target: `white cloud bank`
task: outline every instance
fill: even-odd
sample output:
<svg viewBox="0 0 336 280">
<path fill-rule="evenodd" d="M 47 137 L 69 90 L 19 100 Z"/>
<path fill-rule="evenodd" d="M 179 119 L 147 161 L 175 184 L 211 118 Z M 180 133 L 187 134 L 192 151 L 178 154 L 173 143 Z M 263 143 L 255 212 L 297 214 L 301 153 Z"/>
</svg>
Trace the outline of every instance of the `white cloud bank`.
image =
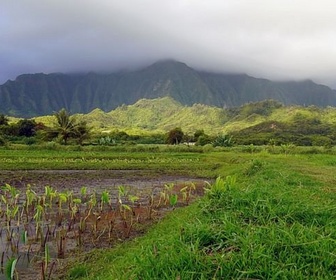
<svg viewBox="0 0 336 280">
<path fill-rule="evenodd" d="M 281 1 L 269 0 L 160 0 L 98 0 L 76 0 L 72 1 L 58 0 L 45 1 L 31 0 L 14 1 L 0 0 L 0 84 L 21 74 L 40 72 L 109 71 L 146 65 L 160 59 L 171 58 L 184 62 L 194 68 L 223 72 L 238 72 L 271 79 L 309 79 L 335 87 L 334 74 L 336 70 L 336 1 L 285 0 Z"/>
</svg>

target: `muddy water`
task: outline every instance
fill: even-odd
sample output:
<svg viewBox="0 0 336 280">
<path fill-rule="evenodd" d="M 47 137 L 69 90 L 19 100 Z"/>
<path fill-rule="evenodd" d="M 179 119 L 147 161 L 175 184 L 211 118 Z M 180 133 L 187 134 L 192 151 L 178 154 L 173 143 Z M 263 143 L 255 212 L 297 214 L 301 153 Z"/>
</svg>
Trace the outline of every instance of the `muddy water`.
<svg viewBox="0 0 336 280">
<path fill-rule="evenodd" d="M 21 190 L 23 194 L 28 184 L 38 194 L 44 193 L 44 187 L 48 185 L 60 192 L 69 190 L 73 191 L 74 195 L 79 194 L 80 190 L 83 186 L 87 187 L 89 193 L 96 192 L 98 194 L 106 190 L 116 199 L 118 194 L 118 186 L 122 185 L 126 187 L 129 192 L 140 197 L 144 206 L 148 201 L 148 194 L 152 194 L 156 195 L 163 189 L 165 184 L 173 183 L 176 185 L 183 185 L 191 182 L 203 186 L 205 179 L 201 178 L 193 178 L 185 176 L 149 171 L 137 170 L 44 170 L 35 170 L 33 171 L 0 171 L 0 187 L 7 183 Z M 40 268 L 36 266 L 36 262 L 30 262 L 25 255 L 22 255 L 17 267 L 20 273 L 20 279 L 38 279 L 37 275 Z M 4 251 L 6 245 L 0 237 L 1 241 L 0 248 Z M 0 273 L 0 280 L 5 279 L 3 274 Z M 72 243 L 68 242 L 68 244 L 75 244 L 74 240 Z"/>
<path fill-rule="evenodd" d="M 75 193 L 79 192 L 81 187 L 85 186 L 90 190 L 97 190 L 95 191 L 114 189 L 118 186 L 122 185 L 131 187 L 137 189 L 142 190 L 146 188 L 153 188 L 162 186 L 167 183 L 198 182 L 204 182 L 206 179 L 177 175 L 167 174 L 143 170 L 34 170 L 30 171 L 0 171 L 0 185 L 9 184 L 17 188 L 25 188 L 29 183 L 37 192 L 39 189 L 44 192 L 44 186 L 48 185 L 60 191 L 63 190 L 71 190 Z"/>
<path fill-rule="evenodd" d="M 118 186 L 124 185 L 129 192 L 143 199 L 150 193 L 156 195 L 161 191 L 165 184 L 174 183 L 175 185 L 193 182 L 197 184 L 203 184 L 206 180 L 203 178 L 199 178 L 168 174 L 145 170 L 30 170 L 28 171 L 0 171 L 0 187 L 6 183 L 19 189 L 25 190 L 28 184 L 38 194 L 44 193 L 44 186 L 51 186 L 59 192 L 66 191 L 73 191 L 74 195 L 79 194 L 82 187 L 87 187 L 88 194 L 95 192 L 99 194 L 103 191 L 108 191 L 115 200 L 117 198 Z"/>
</svg>

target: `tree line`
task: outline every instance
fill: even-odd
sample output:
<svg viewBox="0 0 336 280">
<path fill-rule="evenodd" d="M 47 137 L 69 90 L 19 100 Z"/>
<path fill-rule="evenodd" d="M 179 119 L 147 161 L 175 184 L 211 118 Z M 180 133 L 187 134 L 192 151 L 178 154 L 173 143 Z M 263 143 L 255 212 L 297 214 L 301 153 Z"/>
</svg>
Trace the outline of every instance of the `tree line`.
<svg viewBox="0 0 336 280">
<path fill-rule="evenodd" d="M 127 144 L 166 144 L 177 145 L 183 143 L 192 143 L 203 146 L 207 144 L 211 144 L 215 146 L 231 146 L 233 142 L 231 137 L 226 135 L 211 136 L 206 134 L 202 129 L 198 130 L 192 135 L 185 134 L 180 127 L 173 128 L 165 134 L 137 135 L 130 135 L 123 131 L 114 131 L 108 134 L 101 135 L 94 133 L 92 128 L 84 121 L 78 117 L 70 114 L 67 110 L 62 109 L 54 114 L 54 121 L 51 126 L 47 126 L 42 123 L 38 123 L 32 119 L 22 119 L 15 123 L 10 123 L 8 118 L 4 115 L 0 114 L 0 145 L 4 145 L 6 142 L 16 142 L 23 139 L 25 144 L 35 144 L 35 140 L 44 141 L 55 141 L 63 145 L 73 144 L 82 145 L 85 143 L 90 144 L 106 145 Z"/>
<path fill-rule="evenodd" d="M 30 138 L 38 135 L 43 140 L 47 141 L 56 140 L 60 143 L 66 145 L 70 139 L 75 141 L 77 144 L 82 145 L 84 140 L 89 139 L 90 135 L 90 129 L 86 122 L 81 120 L 78 120 L 75 116 L 71 116 L 65 109 L 62 109 L 54 114 L 55 120 L 52 126 L 50 127 L 45 126 L 43 123 L 36 123 L 36 121 L 32 119 L 22 119 L 15 123 L 9 123 L 9 119 L 4 115 L 0 113 L 0 144 L 5 142 L 7 138 L 7 140 L 11 141 L 17 137 L 25 137 Z"/>
</svg>

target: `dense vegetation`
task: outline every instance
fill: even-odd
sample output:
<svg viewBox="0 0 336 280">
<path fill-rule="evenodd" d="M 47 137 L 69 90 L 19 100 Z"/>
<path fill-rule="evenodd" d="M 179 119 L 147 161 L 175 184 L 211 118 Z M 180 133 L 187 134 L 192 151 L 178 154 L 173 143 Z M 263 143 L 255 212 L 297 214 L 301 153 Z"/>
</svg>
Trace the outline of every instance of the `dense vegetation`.
<svg viewBox="0 0 336 280">
<path fill-rule="evenodd" d="M 72 116 L 64 109 L 57 112 L 52 116 L 39 117 L 32 119 L 13 119 L 0 114 L 0 145 L 17 143 L 33 145 L 59 143 L 68 144 L 111 146 L 115 145 L 156 144 L 165 144 L 192 143 L 202 146 L 210 144 L 216 146 L 249 145 L 268 145 L 275 146 L 287 145 L 332 147 L 336 142 L 336 109 L 331 107 L 322 109 L 314 106 L 307 107 L 291 106 L 286 106 L 274 100 L 266 100 L 261 102 L 249 103 L 237 108 L 223 109 L 197 104 L 190 107 L 183 106 L 169 97 L 150 100 L 141 100 L 133 105 L 122 106 L 108 113 L 97 109 L 86 115 L 77 114 Z M 63 119 L 59 117 L 63 114 Z"/>
<path fill-rule="evenodd" d="M 25 74 L 20 76 L 14 81 L 8 81 L 0 87 L 0 113 L 12 116 L 17 116 L 29 118 L 44 115 L 49 115 L 64 108 L 73 113 L 87 113 L 98 107 L 106 112 L 126 104 L 132 104 L 143 98 L 155 98 L 169 96 L 184 105 L 203 104 L 220 107 L 235 107 L 250 102 L 254 102 L 272 98 L 286 104 L 326 106 L 336 106 L 336 92 L 326 86 L 316 84 L 312 81 L 290 82 L 274 82 L 264 79 L 260 79 L 240 74 L 217 74 L 197 71 L 180 62 L 172 61 L 161 61 L 150 66 L 136 71 L 105 74 L 99 74 L 93 73 L 68 75 L 59 73 L 49 74 Z"/>
<path fill-rule="evenodd" d="M 238 108 L 222 109 L 199 105 L 185 107 L 170 98 L 142 100 L 131 106 L 123 106 L 109 113 L 96 110 L 86 115 L 71 115 L 64 108 L 51 116 L 32 119 L 13 119 L 0 114 L 0 169 L 11 171 L 2 176 L 1 181 L 3 185 L 19 180 L 12 175 L 12 170 L 57 169 L 109 170 L 113 169 L 134 170 L 154 177 L 158 174 L 169 174 L 200 177 L 210 181 L 204 197 L 185 209 L 178 209 L 157 224 L 142 237 L 108 250 L 96 250 L 72 260 L 60 273 L 67 279 L 218 279 L 229 278 L 266 279 L 273 278 L 294 279 L 329 279 L 335 277 L 335 223 L 334 206 L 335 176 L 336 110 L 332 108 L 285 106 L 273 100 L 246 104 Z"/>
<path fill-rule="evenodd" d="M 249 154 L 228 152 L 207 154 L 208 160 L 221 163 L 216 172 L 223 176 L 210 186 L 205 197 L 188 208 L 175 211 L 153 228 L 143 237 L 109 250 L 98 251 L 79 257 L 79 261 L 73 263 L 69 266 L 68 279 L 238 279 L 331 279 L 335 277 L 335 215 L 334 210 L 335 198 L 333 194 L 335 190 L 335 164 L 334 157 L 325 155 L 270 155 L 266 153 L 257 153 Z"/>
<path fill-rule="evenodd" d="M 169 146 L 155 145 L 85 147 L 58 145 L 36 149 L 23 146 L 14 145 L 0 149 L 2 169 L 98 169 L 133 169 L 150 172 L 151 176 L 163 172 L 205 177 L 211 183 L 206 186 L 206 196 L 187 208 L 177 209 L 146 232 L 144 236 L 110 249 L 96 250 L 86 254 L 81 254 L 65 266 L 60 273 L 67 279 L 241 279 L 331 279 L 335 277 L 335 196 L 335 148 L 311 147 L 293 147 L 286 149 L 281 146 L 265 146 L 261 147 L 241 146 L 227 148 L 191 147 L 180 145 Z"/>
<path fill-rule="evenodd" d="M 108 113 L 97 109 L 86 115 L 77 114 L 73 115 L 63 108 L 52 115 L 30 119 L 16 119 L 0 114 L 0 154 L 2 203 L 9 203 L 8 190 L 13 189 L 6 183 L 31 182 L 25 178 L 29 170 L 122 170 L 126 171 L 135 170 L 145 176 L 154 177 L 160 174 L 199 177 L 210 182 L 205 189 L 205 196 L 186 208 L 175 210 L 140 237 L 107 250 L 95 250 L 64 263 L 64 268 L 56 272 L 67 279 L 271 279 L 335 279 L 335 200 L 336 108 L 286 106 L 274 100 L 251 103 L 235 108 L 223 109 L 197 104 L 187 107 L 171 98 L 166 97 L 152 100 L 143 99 L 132 105 L 124 105 Z M 17 208 L 6 207 L 2 217 L 6 217 Z M 10 221 L 6 218 L 8 227 L 7 236 L 12 236 Z M 14 218 L 19 217 L 20 212 L 16 212 Z"/>
</svg>

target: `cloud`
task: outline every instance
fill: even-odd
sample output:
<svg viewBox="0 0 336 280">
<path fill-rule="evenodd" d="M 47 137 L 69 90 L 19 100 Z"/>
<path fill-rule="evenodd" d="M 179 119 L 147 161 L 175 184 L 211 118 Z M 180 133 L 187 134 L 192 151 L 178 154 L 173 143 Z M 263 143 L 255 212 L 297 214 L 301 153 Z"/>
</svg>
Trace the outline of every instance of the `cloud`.
<svg viewBox="0 0 336 280">
<path fill-rule="evenodd" d="M 199 0 L 125 0 L 121 1 L 111 0 L 51 1 L 23 0 L 21 1 L 5 1 L 0 12 L 0 68 L 0 83 L 23 73 L 46 72 L 103 71 L 113 71 L 122 68 L 134 68 L 166 58 L 172 58 L 185 62 L 190 66 L 211 71 L 248 73 L 253 76 L 275 79 L 311 79 L 334 86 L 333 75 L 336 69 L 336 51 L 334 47 L 334 39 L 336 35 L 336 2 L 323 0 L 317 1 L 233 0 L 220 1 L 216 0 L 203 1 Z"/>
</svg>

